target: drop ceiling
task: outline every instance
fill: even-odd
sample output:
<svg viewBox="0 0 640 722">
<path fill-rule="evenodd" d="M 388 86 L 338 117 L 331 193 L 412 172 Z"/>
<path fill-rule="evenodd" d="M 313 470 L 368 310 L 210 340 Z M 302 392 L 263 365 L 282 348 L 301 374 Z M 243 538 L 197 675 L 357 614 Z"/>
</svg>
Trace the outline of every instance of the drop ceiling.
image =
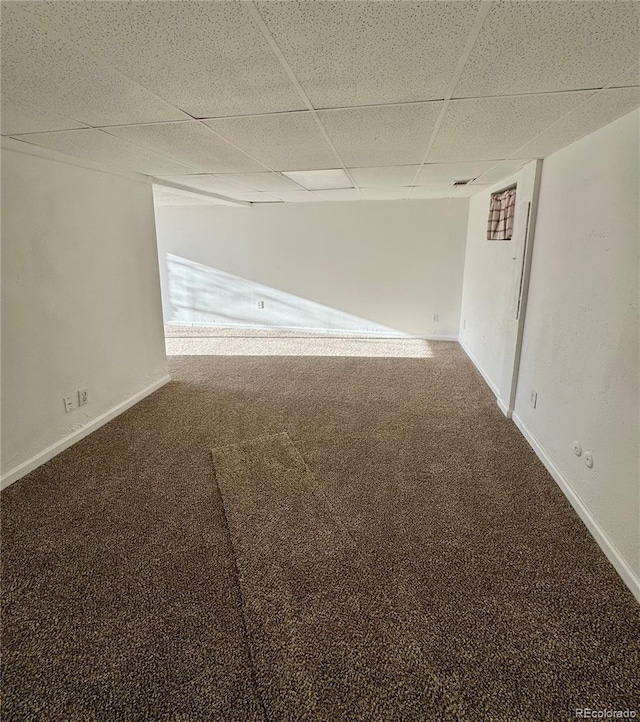
<svg viewBox="0 0 640 722">
<path fill-rule="evenodd" d="M 43 2 L 35 1 L 2 3 L 2 136 L 108 166 L 140 173 L 194 192 L 156 186 L 157 204 L 213 204 L 222 202 L 197 190 L 250 203 L 307 202 L 464 197 L 514 174 L 525 162 L 548 155 L 640 106 L 640 2 L 611 0 L 598 2 L 441 0 L 345 2 L 233 1 Z M 468 186 L 452 186 L 457 179 L 472 179 Z"/>
</svg>

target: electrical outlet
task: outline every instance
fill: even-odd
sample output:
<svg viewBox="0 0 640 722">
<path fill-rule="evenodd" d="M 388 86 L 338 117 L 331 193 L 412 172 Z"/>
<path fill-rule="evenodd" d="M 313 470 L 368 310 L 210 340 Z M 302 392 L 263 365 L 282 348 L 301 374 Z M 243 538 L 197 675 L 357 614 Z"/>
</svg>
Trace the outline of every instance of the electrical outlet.
<svg viewBox="0 0 640 722">
<path fill-rule="evenodd" d="M 439 321 L 439 315 L 437 314 L 433 314 L 432 319 L 434 323 L 438 323 Z"/>
<path fill-rule="evenodd" d="M 63 398 L 64 405 L 66 414 L 75 410 L 77 407 L 76 399 L 74 395 L 68 395 Z"/>
<path fill-rule="evenodd" d="M 531 389 L 530 396 L 530 406 L 534 409 L 536 408 L 537 402 L 537 391 L 533 389 Z"/>
<path fill-rule="evenodd" d="M 88 389 L 87 387 L 77 390 L 78 400 L 78 406 L 82 406 L 87 404 L 89 400 L 88 397 Z"/>
<path fill-rule="evenodd" d="M 260 309 L 264 309 L 264 302 L 263 300 L 259 300 L 257 303 L 257 307 Z"/>
</svg>

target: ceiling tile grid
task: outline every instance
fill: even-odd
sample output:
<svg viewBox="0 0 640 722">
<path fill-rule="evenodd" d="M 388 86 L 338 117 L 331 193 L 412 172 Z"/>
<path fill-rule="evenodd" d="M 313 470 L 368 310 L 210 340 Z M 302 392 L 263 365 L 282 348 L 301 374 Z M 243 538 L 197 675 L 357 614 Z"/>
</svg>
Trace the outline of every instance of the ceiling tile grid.
<svg viewBox="0 0 640 722">
<path fill-rule="evenodd" d="M 236 183 L 245 188 L 249 188 L 253 190 L 271 192 L 285 190 L 301 190 L 298 184 L 275 172 L 257 172 L 255 173 L 242 173 L 226 174 L 219 176 L 222 180 L 229 181 Z"/>
<path fill-rule="evenodd" d="M 360 188 L 374 188 L 378 187 L 382 188 L 399 187 L 411 185 L 420 166 L 416 164 L 412 165 L 406 165 L 374 167 L 348 168 L 351 174 L 358 184 Z"/>
<path fill-rule="evenodd" d="M 368 199 L 464 197 L 517 171 L 529 159 L 546 156 L 640 106 L 640 2 L 493 1 L 385 2 L 266 1 L 257 3 L 168 0 L 161 2 L 32 2 L 2 2 L 2 134 L 91 161 L 166 178 L 171 182 L 252 202 L 309 202 Z M 469 186 L 451 187 L 459 179 L 473 179 Z"/>
<path fill-rule="evenodd" d="M 207 120 L 206 124 L 222 136 L 273 170 L 282 171 L 335 168 L 337 163 L 336 156 L 320 130 L 311 111 Z"/>
<path fill-rule="evenodd" d="M 637 60 L 640 46 L 640 4 L 636 2 L 561 2 L 555 1 L 517 2 L 507 1 L 493 3 L 454 92 L 456 98 L 603 88 L 620 72 Z"/>
<path fill-rule="evenodd" d="M 558 121 L 552 126 L 516 150 L 513 155 L 520 158 L 543 158 L 577 140 L 627 114 L 640 106 L 640 87 L 626 87 L 601 90 L 591 96 L 584 102 Z"/>
<path fill-rule="evenodd" d="M 4 3 L 2 10 L 2 91 L 15 101 L 33 105 L 91 126 L 187 119 L 187 115 L 146 90 L 131 82 L 113 70 L 99 65 L 62 38 L 54 31 L 41 25 L 22 12 L 20 8 L 31 3 Z"/>
<path fill-rule="evenodd" d="M 211 174 L 196 174 L 192 175 L 160 175 L 156 176 L 158 179 L 188 187 L 198 190 L 224 195 L 231 196 L 235 193 L 248 189 L 235 183 Z"/>
<path fill-rule="evenodd" d="M 429 140 L 442 106 L 441 101 L 371 107 L 321 111 L 318 114 L 323 125 L 347 167 L 361 167 L 393 165 L 418 164 L 422 162 Z"/>
<path fill-rule="evenodd" d="M 9 135 L 73 129 L 87 127 L 81 123 L 49 111 L 42 110 L 24 102 L 17 102 L 5 95 L 1 98 L 0 109 L 0 134 Z"/>
<path fill-rule="evenodd" d="M 106 132 L 135 144 L 145 147 L 154 152 L 168 156 L 201 172 L 221 173 L 228 172 L 258 171 L 265 170 L 263 166 L 219 137 L 204 124 L 197 121 L 179 123 L 166 123 L 107 128 Z"/>
<path fill-rule="evenodd" d="M 190 168 L 180 163 L 129 143 L 97 129 L 82 129 L 45 133 L 39 133 L 13 137 L 35 145 L 109 166 L 115 166 L 151 175 L 180 174 L 192 172 Z"/>
<path fill-rule="evenodd" d="M 451 101 L 428 156 L 427 162 L 438 162 L 503 159 L 558 119 L 589 96 L 591 91 L 582 91 L 540 95 L 533 95 Z"/>
<path fill-rule="evenodd" d="M 442 99 L 480 7 L 480 3 L 468 0 L 452 2 L 282 2 L 269 0 L 256 5 L 274 39 L 315 108 L 331 108 L 421 100 Z"/>
<path fill-rule="evenodd" d="M 250 17 L 242 2 L 170 2 L 62 2 L 28 3 L 30 13 L 51 26 L 63 29 L 70 39 L 177 107 L 198 118 L 285 111 L 305 108 L 299 95 L 260 31 Z"/>
</svg>

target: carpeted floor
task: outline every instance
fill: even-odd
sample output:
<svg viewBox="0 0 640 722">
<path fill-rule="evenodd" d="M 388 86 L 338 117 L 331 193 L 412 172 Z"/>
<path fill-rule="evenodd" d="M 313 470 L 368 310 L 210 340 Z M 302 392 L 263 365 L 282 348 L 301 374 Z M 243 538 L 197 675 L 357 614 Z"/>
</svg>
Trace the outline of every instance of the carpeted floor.
<svg viewBox="0 0 640 722">
<path fill-rule="evenodd" d="M 412 705 L 406 713 L 385 710 L 384 683 L 381 687 L 377 720 L 574 720 L 574 708 L 635 708 L 639 707 L 640 621 L 637 604 L 513 424 L 502 416 L 489 389 L 456 343 L 432 343 L 430 358 L 192 356 L 171 359 L 172 382 L 2 493 L 3 535 L 3 720 L 222 720 L 317 719 L 289 696 L 278 714 L 264 689 L 269 658 L 274 680 L 296 675 L 296 657 L 268 656 L 256 660 L 249 596 L 243 600 L 238 575 L 243 560 L 235 554 L 210 450 L 286 431 L 327 504 L 335 525 L 353 541 L 357 562 L 343 553 L 344 569 L 369 570 L 362 596 L 396 615 L 395 632 L 422 650 L 421 673 L 433 679 L 420 712 Z M 354 675 L 352 689 L 341 687 L 342 698 L 356 699 L 363 680 Z M 372 643 L 364 666 L 375 667 L 382 652 Z M 322 679 L 331 680 L 331 665 L 321 670 Z M 237 516 L 232 534 L 243 528 Z"/>
</svg>

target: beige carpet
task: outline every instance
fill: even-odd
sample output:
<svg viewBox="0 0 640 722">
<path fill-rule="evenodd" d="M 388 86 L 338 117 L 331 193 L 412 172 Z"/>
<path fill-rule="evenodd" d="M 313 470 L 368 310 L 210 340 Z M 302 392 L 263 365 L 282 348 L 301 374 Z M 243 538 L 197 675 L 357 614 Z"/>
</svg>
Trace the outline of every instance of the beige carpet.
<svg viewBox="0 0 640 722">
<path fill-rule="evenodd" d="M 233 548 L 211 461 L 211 449 L 286 431 L 342 525 L 354 541 L 379 590 L 417 643 L 449 696 L 458 700 L 462 720 L 573 720 L 575 707 L 620 709 L 639 707 L 640 621 L 637 604 L 512 422 L 502 416 L 489 389 L 456 343 L 431 343 L 431 358 L 189 356 L 171 359 L 172 382 L 2 493 L 3 720 L 263 720 L 266 713 L 244 615 Z M 425 695 L 424 713 L 412 719 L 433 719 L 432 697 Z"/>
</svg>

